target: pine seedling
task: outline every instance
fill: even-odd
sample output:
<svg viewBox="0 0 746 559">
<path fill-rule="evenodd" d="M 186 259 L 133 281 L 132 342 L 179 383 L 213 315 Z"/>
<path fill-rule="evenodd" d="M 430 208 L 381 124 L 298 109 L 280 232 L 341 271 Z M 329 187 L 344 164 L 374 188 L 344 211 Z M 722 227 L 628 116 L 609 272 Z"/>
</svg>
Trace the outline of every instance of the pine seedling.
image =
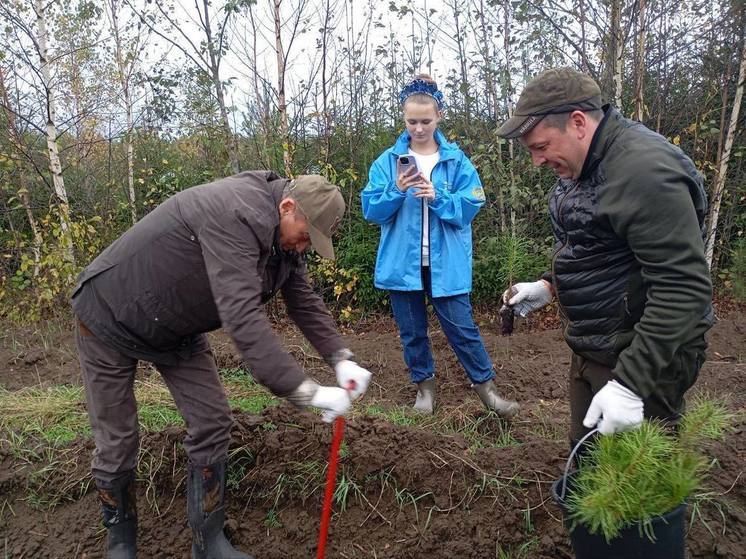
<svg viewBox="0 0 746 559">
<path fill-rule="evenodd" d="M 680 505 L 700 486 L 710 464 L 701 451 L 703 442 L 723 437 L 734 417 L 718 402 L 706 398 L 698 401 L 682 421 L 677 434 L 653 421 L 645 421 L 638 429 L 612 436 L 601 436 L 589 445 L 589 452 L 581 461 L 579 472 L 575 475 L 566 502 L 573 524 L 581 523 L 592 533 L 602 533 L 608 542 L 617 536 L 622 529 L 637 524 L 642 532 L 654 539 L 651 524 L 653 520 Z"/>
</svg>

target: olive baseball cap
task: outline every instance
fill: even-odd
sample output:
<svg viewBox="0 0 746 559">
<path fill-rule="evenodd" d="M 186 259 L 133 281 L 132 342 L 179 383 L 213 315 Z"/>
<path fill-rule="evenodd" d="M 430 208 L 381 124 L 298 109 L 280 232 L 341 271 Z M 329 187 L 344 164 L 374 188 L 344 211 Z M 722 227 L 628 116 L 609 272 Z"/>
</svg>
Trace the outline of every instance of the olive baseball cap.
<svg viewBox="0 0 746 559">
<path fill-rule="evenodd" d="M 331 238 L 345 213 L 345 203 L 339 187 L 327 181 L 322 175 L 300 175 L 291 182 L 289 196 L 294 199 L 308 220 L 311 245 L 323 258 L 331 259 L 335 258 L 333 246 Z"/>
<path fill-rule="evenodd" d="M 521 93 L 513 115 L 497 131 L 498 136 L 511 139 L 521 137 L 530 131 L 548 114 L 568 113 L 577 110 L 588 111 L 602 108 L 601 92 L 599 87 L 591 77 L 569 67 L 546 70 L 529 81 Z"/>
</svg>

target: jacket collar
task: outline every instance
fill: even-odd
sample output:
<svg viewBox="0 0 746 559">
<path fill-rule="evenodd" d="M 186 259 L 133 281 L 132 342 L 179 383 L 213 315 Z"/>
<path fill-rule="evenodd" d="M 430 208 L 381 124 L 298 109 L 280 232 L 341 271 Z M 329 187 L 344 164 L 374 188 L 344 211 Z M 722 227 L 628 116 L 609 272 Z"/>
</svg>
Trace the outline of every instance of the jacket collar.
<svg viewBox="0 0 746 559">
<path fill-rule="evenodd" d="M 437 128 L 434 137 L 436 142 L 439 146 L 440 154 L 440 160 L 456 159 L 461 149 L 456 144 L 448 141 L 443 133 Z M 392 155 L 397 157 L 401 155 L 406 155 L 408 152 L 411 138 L 409 132 L 404 130 L 398 138 L 391 151 Z"/>
<path fill-rule="evenodd" d="M 615 108 L 608 104 L 602 107 L 604 115 L 595 132 L 593 137 L 581 172 L 578 181 L 586 180 L 594 171 L 603 159 L 621 130 L 620 121 L 623 117 Z"/>
</svg>

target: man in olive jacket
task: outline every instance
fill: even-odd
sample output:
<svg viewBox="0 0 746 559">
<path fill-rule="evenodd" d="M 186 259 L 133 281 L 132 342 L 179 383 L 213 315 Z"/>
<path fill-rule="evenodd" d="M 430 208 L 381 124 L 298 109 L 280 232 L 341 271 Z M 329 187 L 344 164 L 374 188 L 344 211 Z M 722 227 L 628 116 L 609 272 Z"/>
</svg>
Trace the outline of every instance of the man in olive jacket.
<svg viewBox="0 0 746 559">
<path fill-rule="evenodd" d="M 550 271 L 536 282 L 518 283 L 502 297 L 521 317 L 549 303 L 556 294 L 567 343 L 573 351 L 569 387 L 572 441 L 578 441 L 593 427 L 606 434 L 638 427 L 645 416 L 676 422 L 684 407 L 684 393 L 693 385 L 705 358 L 705 332 L 713 325 L 712 288 L 703 242 L 707 199 L 701 177 L 690 159 L 677 147 L 639 123 L 622 117 L 616 109 L 601 103 L 601 90 L 590 77 L 569 68 L 548 70 L 530 81 L 522 92 L 514 115 L 497 132 L 505 138 L 517 138 L 530 151 L 534 165 L 551 167 L 560 177 L 548 200 L 551 220 L 557 242 Z"/>
<path fill-rule="evenodd" d="M 353 399 L 363 394 L 372 375 L 354 362 L 321 298 L 312 290 L 302 254 L 310 244 L 322 257 L 334 258 L 331 236 L 344 213 L 344 201 L 338 188 L 319 176 L 309 175 L 287 180 L 269 172 L 247 172 L 179 192 L 152 211 L 97 257 L 81 274 L 71 302 L 78 321 L 77 340 L 95 446 L 92 470 L 101 499 L 104 523 L 108 530 L 108 559 L 132 559 L 136 552 L 136 520 L 134 476 L 138 451 L 138 422 L 133 382 L 138 359 L 152 362 L 163 377 L 186 424 L 185 448 L 189 457 L 187 500 L 189 521 L 193 531 L 192 558 L 249 558 L 232 547 L 223 534 L 226 465 L 232 416 L 205 333 L 224 326 L 249 366 L 256 380 L 300 408 L 310 405 L 321 408 L 326 422 L 347 411 Z M 289 314 L 320 355 L 335 369 L 341 388 L 320 386 L 308 378 L 274 333 L 262 306 L 278 291 L 282 292 Z"/>
</svg>

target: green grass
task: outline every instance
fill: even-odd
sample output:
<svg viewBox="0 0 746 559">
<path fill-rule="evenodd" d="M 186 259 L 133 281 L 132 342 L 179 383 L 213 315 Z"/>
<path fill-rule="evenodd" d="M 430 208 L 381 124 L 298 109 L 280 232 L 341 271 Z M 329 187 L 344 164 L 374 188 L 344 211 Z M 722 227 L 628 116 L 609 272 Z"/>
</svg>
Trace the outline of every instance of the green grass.
<svg viewBox="0 0 746 559">
<path fill-rule="evenodd" d="M 500 448 L 519 444 L 513 435 L 510 425 L 504 421 L 495 412 L 486 412 L 476 415 L 455 412 L 447 416 L 438 414 L 426 415 L 418 412 L 409 406 L 396 406 L 389 408 L 385 408 L 379 405 L 369 405 L 364 410 L 364 415 L 379 418 L 397 426 L 425 428 L 443 436 L 461 436 L 466 440 L 471 450 L 482 448 Z"/>
<path fill-rule="evenodd" d="M 28 387 L 14 392 L 0 387 L 0 435 L 14 448 L 19 450 L 31 438 L 56 446 L 64 445 L 80 437 L 90 437 L 91 431 L 85 405 L 84 389 L 80 386 L 59 385 L 45 388 Z M 183 427 L 184 423 L 165 384 L 157 375 L 144 380 L 136 380 L 134 384 L 135 397 L 138 403 L 138 417 L 140 426 L 144 431 L 157 432 L 172 426 Z M 279 400 L 258 384 L 243 369 L 234 369 L 224 376 L 224 383 L 230 406 L 234 409 L 256 415 L 269 406 L 277 405 Z"/>
<path fill-rule="evenodd" d="M 26 440 L 31 437 L 38 438 L 51 445 L 61 445 L 69 442 L 80 436 L 90 436 L 90 428 L 84 404 L 83 387 L 60 385 L 48 388 L 29 387 L 18 391 L 10 391 L 0 388 L 0 430 L 12 447 L 25 444 Z"/>
</svg>

